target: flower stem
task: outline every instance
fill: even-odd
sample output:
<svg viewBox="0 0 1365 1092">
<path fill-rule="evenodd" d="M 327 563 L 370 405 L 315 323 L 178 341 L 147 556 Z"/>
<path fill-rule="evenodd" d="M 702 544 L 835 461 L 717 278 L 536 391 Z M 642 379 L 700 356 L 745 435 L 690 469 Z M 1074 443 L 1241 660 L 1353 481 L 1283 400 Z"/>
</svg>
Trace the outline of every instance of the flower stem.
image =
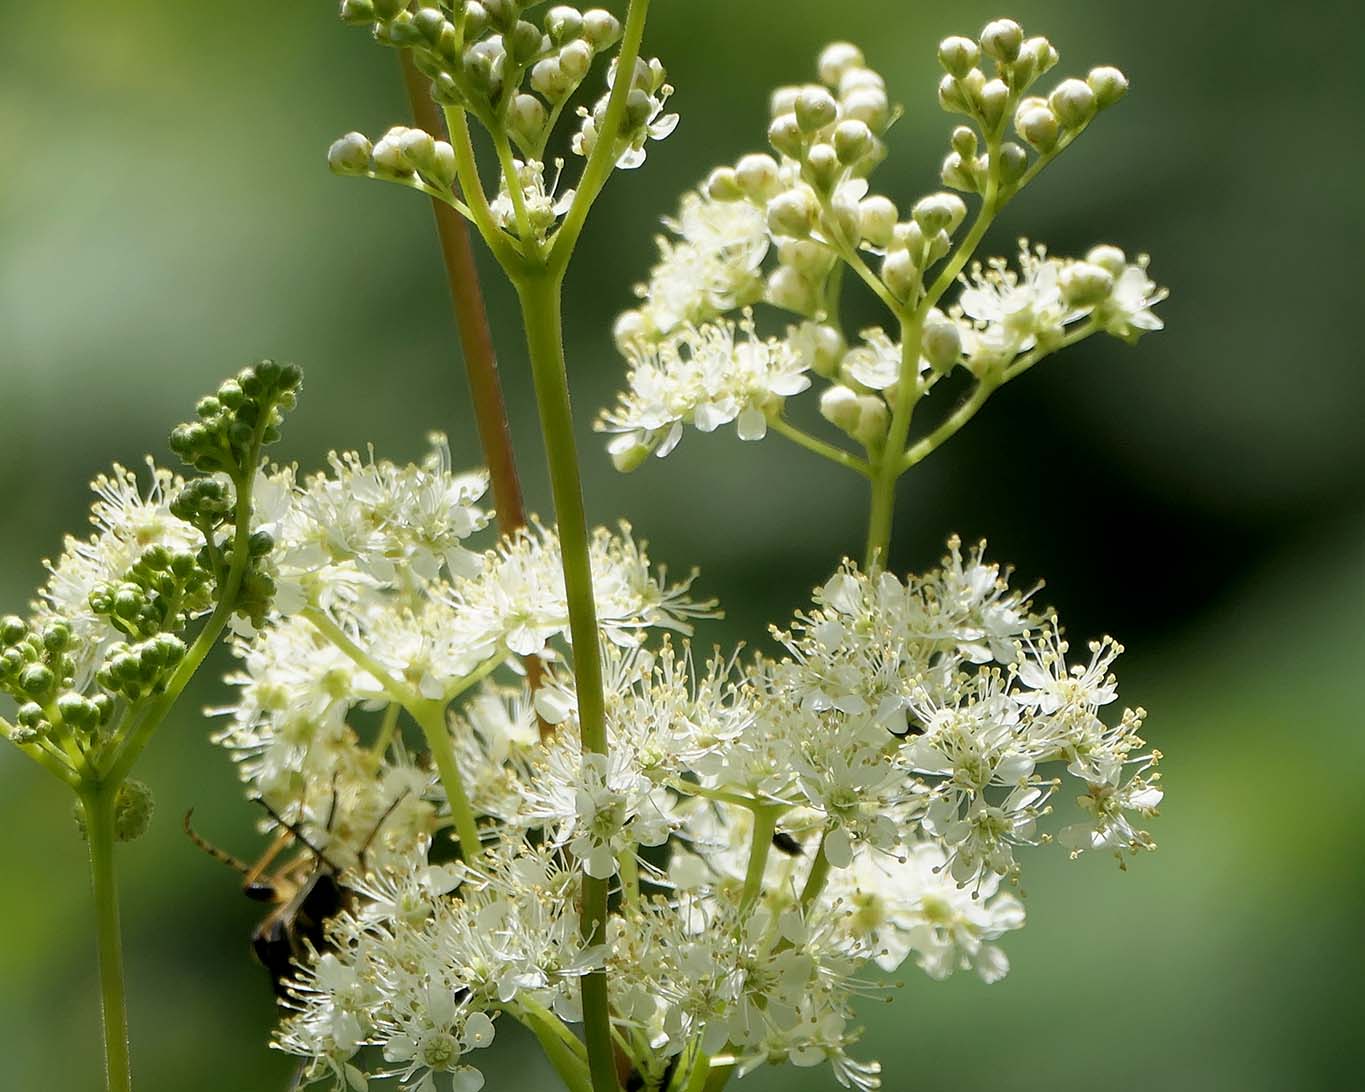
<svg viewBox="0 0 1365 1092">
<path fill-rule="evenodd" d="M 903 471 L 900 464 L 907 442 L 915 407 L 920 397 L 918 371 L 923 314 L 917 310 L 911 317 L 901 319 L 902 359 L 894 408 L 886 442 L 875 463 L 872 479 L 872 500 L 864 565 L 866 571 L 886 566 L 893 525 L 896 484 Z"/>
<path fill-rule="evenodd" d="M 602 665 L 589 550 L 589 541 L 563 349 L 561 275 L 544 273 L 516 279 L 545 446 L 562 556 L 583 752 L 606 755 L 608 750 Z M 601 970 L 583 976 L 581 985 L 586 1043 L 594 1092 L 618 1092 L 619 1086 L 615 1068 L 607 981 Z M 583 875 L 581 920 L 584 938 L 591 946 L 605 942 L 608 905 L 608 881 Z"/>
<path fill-rule="evenodd" d="M 118 783 L 108 782 L 80 794 L 89 849 L 96 918 L 104 1037 L 107 1092 L 131 1092 L 131 1077 L 123 959 L 114 859 L 114 817 Z"/>
<path fill-rule="evenodd" d="M 524 501 L 510 434 L 507 412 L 483 293 L 466 220 L 448 205 L 433 197 L 433 209 L 481 445 L 487 465 L 501 532 L 508 535 L 526 524 Z M 406 88 L 414 118 L 420 128 L 439 137 L 444 131 L 444 121 L 407 51 L 400 51 Z"/>
<path fill-rule="evenodd" d="M 763 880 L 780 810 L 774 807 L 754 808 L 751 845 L 744 886 L 740 903 L 741 915 L 751 910 L 761 894 Z"/>
<path fill-rule="evenodd" d="M 449 802 L 463 858 L 467 864 L 476 860 L 482 851 L 482 842 L 475 817 L 459 769 L 446 718 L 445 703 L 432 701 L 423 703 L 410 710 L 421 727 L 426 741 L 434 759 Z"/>
</svg>

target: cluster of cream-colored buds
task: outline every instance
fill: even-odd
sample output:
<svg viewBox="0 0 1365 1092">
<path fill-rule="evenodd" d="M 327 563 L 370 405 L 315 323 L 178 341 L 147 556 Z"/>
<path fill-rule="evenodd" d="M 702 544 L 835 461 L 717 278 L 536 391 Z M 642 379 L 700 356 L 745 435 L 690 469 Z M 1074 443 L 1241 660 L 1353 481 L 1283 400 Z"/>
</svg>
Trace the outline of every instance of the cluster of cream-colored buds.
<svg viewBox="0 0 1365 1092">
<path fill-rule="evenodd" d="M 343 0 L 340 16 L 348 24 L 371 27 L 378 41 L 410 50 L 416 67 L 430 80 L 433 98 L 442 105 L 467 108 L 487 124 L 505 117 L 509 134 L 527 151 L 540 149 L 555 108 L 568 98 L 586 77 L 596 55 L 610 48 L 622 35 L 621 23 L 603 8 L 584 11 L 560 4 L 548 9 L 539 25 L 524 17 L 537 4 L 511 0 L 455 0 L 442 6 L 428 1 L 412 8 L 407 0 Z"/>
<path fill-rule="evenodd" d="M 435 139 L 424 130 L 394 125 L 374 144 L 360 132 L 351 132 L 334 142 L 329 150 L 328 161 L 333 171 L 340 174 L 367 175 L 397 181 L 422 184 L 441 193 L 447 193 L 453 188 L 456 172 L 454 151 L 447 141 Z"/>
<path fill-rule="evenodd" d="M 937 54 L 945 72 L 939 86 L 939 101 L 945 110 L 970 117 L 990 145 L 998 145 L 1000 185 L 1006 189 L 1018 184 L 1030 166 L 1029 150 L 1046 157 L 1057 153 L 1087 126 L 1098 112 L 1120 101 L 1128 88 L 1127 80 L 1118 69 L 1106 66 L 1093 68 L 1085 79 L 1066 78 L 1045 97 L 1024 94 L 1060 59 L 1056 50 L 1044 36 L 1026 38 L 1020 24 L 1004 18 L 985 25 L 977 41 L 957 35 L 942 40 Z M 977 129 L 962 125 L 952 133 L 952 150 L 942 166 L 944 184 L 965 192 L 984 192 L 990 167 L 989 154 L 980 150 Z M 1011 120 L 1023 144 L 1002 138 Z M 989 78 L 980 66 L 983 56 L 993 62 L 994 75 Z"/>
</svg>

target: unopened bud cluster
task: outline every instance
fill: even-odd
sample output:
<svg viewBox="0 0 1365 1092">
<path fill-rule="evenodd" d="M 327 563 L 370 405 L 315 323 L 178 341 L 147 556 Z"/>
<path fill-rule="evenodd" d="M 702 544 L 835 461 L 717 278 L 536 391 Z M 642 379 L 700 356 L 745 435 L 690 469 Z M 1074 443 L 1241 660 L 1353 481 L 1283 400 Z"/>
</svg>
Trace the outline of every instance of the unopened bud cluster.
<svg viewBox="0 0 1365 1092">
<path fill-rule="evenodd" d="M 944 184 L 968 193 L 986 193 L 992 174 L 991 156 L 997 157 L 995 184 L 1006 193 L 1023 181 L 1031 165 L 1030 150 L 1037 156 L 1051 158 L 1074 139 L 1100 111 L 1116 103 L 1127 92 L 1127 80 L 1119 70 L 1108 66 L 1093 68 L 1086 79 L 1066 78 L 1045 96 L 1026 94 L 1059 60 L 1058 52 L 1044 36 L 1026 38 L 1019 24 L 1006 18 L 988 23 L 977 40 L 954 35 L 941 41 L 938 56 L 945 73 L 939 85 L 939 102 L 946 111 L 964 115 L 974 124 L 958 127 L 951 136 L 952 149 L 942 167 Z M 1011 122 L 1018 141 L 1004 139 Z M 990 64 L 991 75 L 982 69 L 981 64 Z"/>
<path fill-rule="evenodd" d="M 345 0 L 340 11 L 345 22 L 371 28 L 378 42 L 408 50 L 417 69 L 429 80 L 431 97 L 442 107 L 469 113 L 499 142 L 507 142 L 521 154 L 510 180 L 507 159 L 501 157 L 503 194 L 519 183 L 527 189 L 505 202 L 514 215 L 498 215 L 499 228 L 542 241 L 569 203 L 546 194 L 544 184 L 546 150 L 558 120 L 600 56 L 615 47 L 623 35 L 620 21 L 607 10 L 555 5 L 539 12 L 540 4 L 516 0 L 457 0 L 443 5 L 425 1 L 414 6 L 394 0 Z M 422 130 L 397 125 L 374 142 L 352 131 L 332 144 L 328 159 L 333 170 L 412 185 L 457 204 L 457 157 L 449 142 Z M 644 161 L 646 141 L 665 138 L 677 124 L 677 115 L 663 112 L 672 90 L 660 60 L 635 59 L 614 150 L 616 166 L 633 167 Z M 607 73 L 607 90 L 591 108 L 579 107 L 581 122 L 570 144 L 576 155 L 591 155 L 605 123 L 611 89 L 618 77 L 614 59 Z"/>
<path fill-rule="evenodd" d="M 630 366 L 629 390 L 597 427 L 615 434 L 608 447 L 618 468 L 633 469 L 651 452 L 663 456 L 675 447 L 686 424 L 705 432 L 734 420 L 743 439 L 758 439 L 784 414 L 785 398 L 804 389 L 789 365 L 753 370 L 756 322 L 732 316 L 761 302 L 797 317 L 782 340 L 764 339 L 763 361 L 794 360 L 796 373 L 812 373 L 829 383 L 818 398 L 821 416 L 876 460 L 901 457 L 883 452 L 899 404 L 912 406 L 959 365 L 983 382 L 1001 383 L 1018 360 L 1060 347 L 1071 329 L 1101 330 L 1130 341 L 1161 324 L 1150 309 L 1165 296 L 1147 276 L 1145 257 L 1132 264 L 1114 247 L 1100 247 L 1082 262 L 1060 260 L 1026 247 L 1017 272 L 998 261 L 968 267 L 981 230 L 967 234 L 968 204 L 960 194 L 944 190 L 902 203 L 872 189 L 873 170 L 887 157 L 886 132 L 897 115 L 882 78 L 851 43 L 835 43 L 820 53 L 817 82 L 780 88 L 771 96 L 770 153 L 754 153 L 712 171 L 698 192 L 685 195 L 647 283 L 637 289 L 644 303 L 618 318 L 615 337 Z M 943 180 L 952 188 L 984 196 L 978 219 L 987 223 L 1025 179 L 1030 153 L 1003 139 L 1011 116 L 1036 154 L 1051 157 L 1079 133 L 1096 112 L 1121 98 L 1124 81 L 1116 69 L 1096 68 L 1087 81 L 1065 81 L 1046 99 L 1025 96 L 1057 60 L 1057 52 L 1044 37 L 1026 38 L 1016 23 L 998 19 L 975 39 L 952 37 L 940 44 L 942 102 L 974 123 L 957 128 Z M 854 277 L 866 283 L 890 312 L 892 328 L 872 327 L 851 337 L 841 322 L 841 296 Z M 714 356 L 729 344 L 735 356 L 727 367 Z M 963 289 L 952 304 L 943 298 L 956 279 Z"/>
<path fill-rule="evenodd" d="M 261 447 L 278 442 L 283 414 L 293 408 L 302 376 L 298 366 L 265 360 L 242 370 L 235 378 L 223 383 L 214 395 L 202 399 L 196 408 L 197 420 L 175 427 L 170 438 L 170 447 L 186 463 L 201 473 L 223 472 L 234 480 L 254 470 Z"/>
</svg>

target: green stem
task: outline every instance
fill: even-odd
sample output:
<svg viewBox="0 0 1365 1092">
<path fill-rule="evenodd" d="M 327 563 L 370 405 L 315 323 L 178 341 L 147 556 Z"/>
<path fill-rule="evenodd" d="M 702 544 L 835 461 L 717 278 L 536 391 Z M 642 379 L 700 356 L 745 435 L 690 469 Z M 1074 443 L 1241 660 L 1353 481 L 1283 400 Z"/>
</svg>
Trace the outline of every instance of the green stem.
<svg viewBox="0 0 1365 1092">
<path fill-rule="evenodd" d="M 699 1071 L 706 1074 L 704 1081 L 700 1083 L 694 1080 L 689 1088 L 689 1092 L 720 1092 L 728 1083 L 735 1071 L 736 1065 L 732 1063 L 727 1063 L 719 1066 L 715 1066 Z"/>
<path fill-rule="evenodd" d="M 402 707 L 398 702 L 392 700 L 385 710 L 379 731 L 371 748 L 371 753 L 377 762 L 381 762 L 396 735 L 397 723 Z"/>
<path fill-rule="evenodd" d="M 452 739 L 446 719 L 445 704 L 438 702 L 424 702 L 410 710 L 421 728 L 428 746 L 436 762 L 442 783 L 446 791 L 463 857 L 467 863 L 476 860 L 482 851 L 482 841 L 457 762 Z"/>
<path fill-rule="evenodd" d="M 917 310 L 914 315 L 901 320 L 902 359 L 897 385 L 897 394 L 886 442 L 877 459 L 872 480 L 872 496 L 864 568 L 869 572 L 886 564 L 893 527 L 896 483 L 902 472 L 900 464 L 907 442 L 915 407 L 920 397 L 918 377 L 923 310 Z"/>
<path fill-rule="evenodd" d="M 823 891 L 829 877 L 831 866 L 825 851 L 823 838 L 820 846 L 800 896 L 800 906 L 803 913 L 808 912 L 815 901 Z"/>
<path fill-rule="evenodd" d="M 109 782 L 81 794 L 90 858 L 96 917 L 96 932 L 100 972 L 107 1092 L 129 1092 L 132 1088 L 123 959 L 114 859 L 114 832 L 115 804 L 119 782 Z"/>
<path fill-rule="evenodd" d="M 576 196 L 553 240 L 549 261 L 550 269 L 561 276 L 567 267 L 582 231 L 588 214 L 615 166 L 617 155 L 615 146 L 624 119 L 636 61 L 639 57 L 650 0 L 630 0 L 616 65 L 617 75 L 597 140 L 576 189 Z"/>
<path fill-rule="evenodd" d="M 854 471 L 865 477 L 872 477 L 872 467 L 867 461 L 807 433 L 780 416 L 769 421 L 771 429 L 808 450 L 829 460 Z"/>
<path fill-rule="evenodd" d="M 569 1092 L 592 1092 L 586 1065 L 584 1048 L 553 1012 L 536 1003 L 519 1000 L 518 1005 L 521 1011 L 512 1014 L 535 1034 L 546 1056 Z"/>
<path fill-rule="evenodd" d="M 568 607 L 583 752 L 604 755 L 608 754 L 603 673 L 589 551 L 589 540 L 563 349 L 561 275 L 545 274 L 516 279 L 550 475 Z M 582 977 L 581 988 L 586 1042 L 594 1092 L 618 1092 L 611 1032 L 611 1017 L 605 973 L 599 970 Z M 582 933 L 590 946 L 605 942 L 608 907 L 608 882 L 584 875 L 582 885 Z"/>
<path fill-rule="evenodd" d="M 741 916 L 746 914 L 757 902 L 762 890 L 762 883 L 778 819 L 781 813 L 780 809 L 772 807 L 762 807 L 754 810 L 750 850 L 745 880 L 740 903 Z"/>
</svg>

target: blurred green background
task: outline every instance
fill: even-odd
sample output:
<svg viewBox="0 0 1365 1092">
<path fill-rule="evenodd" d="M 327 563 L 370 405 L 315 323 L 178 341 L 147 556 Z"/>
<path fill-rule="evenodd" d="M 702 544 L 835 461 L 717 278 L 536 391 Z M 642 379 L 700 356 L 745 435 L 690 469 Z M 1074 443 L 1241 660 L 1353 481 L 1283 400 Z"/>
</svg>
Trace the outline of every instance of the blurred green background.
<svg viewBox="0 0 1365 1092">
<path fill-rule="evenodd" d="M 569 350 L 592 514 L 604 521 L 624 514 L 674 568 L 697 564 L 731 613 L 701 641 L 756 640 L 861 540 L 866 497 L 836 470 L 775 439 L 757 446 L 691 434 L 673 457 L 620 478 L 587 428 L 622 380 L 608 325 L 650 263 L 657 220 L 706 169 L 762 144 L 768 88 L 810 76 L 817 48 L 834 37 L 858 40 L 906 107 L 880 186 L 904 206 L 934 186 L 951 121 L 935 107 L 935 42 L 1007 13 L 1060 48 L 1062 75 L 1113 62 L 1130 74 L 1134 92 L 1010 210 L 991 241 L 1002 253 L 1024 232 L 1067 254 L 1103 239 L 1152 254 L 1169 330 L 1135 348 L 1089 342 L 1003 392 L 965 435 L 906 480 L 895 554 L 902 569 L 932 564 L 949 532 L 991 537 L 993 554 L 1050 581 L 1046 595 L 1076 634 L 1116 633 L 1127 645 L 1123 696 L 1150 709 L 1149 736 L 1168 755 L 1160 851 L 1122 875 L 1108 861 L 1037 851 L 1025 862 L 1031 924 L 1007 942 L 1014 972 L 993 988 L 964 975 L 938 986 L 913 972 L 893 1007 L 868 1006 L 868 1043 L 891 1090 L 1070 1089 L 1277 1090 L 1361 1087 L 1359 1007 L 1365 903 L 1360 682 L 1365 653 L 1365 373 L 1359 356 L 1365 99 L 1358 54 L 1365 23 L 1357 4 L 1097 3 L 1092 0 L 890 4 L 882 0 L 658 0 L 647 43 L 667 61 L 684 123 L 636 175 L 614 179 L 592 221 L 568 295 Z M 329 448 L 365 445 L 408 459 L 431 428 L 447 429 L 462 461 L 478 459 L 426 202 L 412 193 L 330 176 L 322 157 L 332 137 L 405 119 L 394 57 L 338 23 L 330 3 L 2 2 L 0 13 L 0 455 L 0 606 L 22 607 L 64 532 L 82 524 L 88 478 L 112 459 L 138 460 L 221 376 L 264 354 L 302 362 L 309 380 L 282 454 L 315 466 Z M 135 1066 L 143 1089 L 283 1090 L 290 1066 L 265 1048 L 273 1001 L 246 943 L 259 909 L 180 833 L 178 817 L 194 805 L 202 831 L 245 855 L 254 817 L 197 709 L 223 693 L 212 680 L 186 700 L 141 767 L 161 807 L 150 836 L 122 852 Z M 93 1090 L 99 1083 L 90 893 L 67 797 L 13 752 L 0 752 L 0 1087 Z M 530 498 L 544 512 L 547 494 L 520 340 L 507 290 L 493 281 L 489 295 Z M 551 1088 L 522 1052 L 503 1052 L 488 1087 Z M 826 1089 L 827 1072 L 782 1070 L 747 1080 L 746 1089 Z"/>
</svg>

